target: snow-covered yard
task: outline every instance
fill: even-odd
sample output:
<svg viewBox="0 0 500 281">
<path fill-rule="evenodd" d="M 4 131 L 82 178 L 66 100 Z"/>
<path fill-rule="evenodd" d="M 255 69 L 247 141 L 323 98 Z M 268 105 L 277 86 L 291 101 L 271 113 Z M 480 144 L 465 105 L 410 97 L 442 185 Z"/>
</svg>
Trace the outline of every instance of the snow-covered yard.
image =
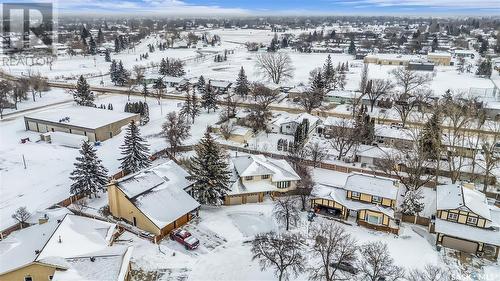
<svg viewBox="0 0 500 281">
<path fill-rule="evenodd" d="M 126 234 L 120 238 L 134 245 L 133 268 L 142 272 L 154 272 L 160 276 L 159 280 L 171 280 L 175 279 L 190 280 L 276 280 L 272 270 L 261 271 L 258 261 L 252 261 L 251 246 L 249 242 L 255 234 L 273 230 L 280 231 L 280 227 L 274 220 L 272 213 L 273 203 L 269 199 L 262 203 L 219 207 L 201 207 L 200 218 L 193 221 L 185 227 L 201 240 L 201 246 L 193 251 L 186 250 L 177 242 L 166 239 L 158 246 L 137 238 L 130 234 Z M 456 259 L 448 257 L 445 252 L 438 252 L 428 240 L 415 232 L 410 225 L 404 224 L 399 236 L 371 230 L 357 226 L 345 226 L 347 230 L 360 244 L 373 241 L 379 241 L 387 243 L 389 251 L 396 264 L 403 267 L 407 270 L 415 268 L 421 269 L 427 264 L 432 264 L 450 268 L 457 272 L 464 272 L 459 280 L 498 280 L 490 278 L 500 276 L 497 265 L 484 266 L 484 271 L 471 266 L 465 270 L 458 265 Z M 300 226 L 291 231 L 307 235 L 308 226 L 304 215 Z M 305 272 L 291 280 L 305 280 L 309 277 Z M 336 222 L 317 217 L 312 225 L 317 224 L 323 221 Z M 137 278 L 134 280 L 147 280 Z M 477 275 L 477 279 L 472 278 Z"/>
</svg>

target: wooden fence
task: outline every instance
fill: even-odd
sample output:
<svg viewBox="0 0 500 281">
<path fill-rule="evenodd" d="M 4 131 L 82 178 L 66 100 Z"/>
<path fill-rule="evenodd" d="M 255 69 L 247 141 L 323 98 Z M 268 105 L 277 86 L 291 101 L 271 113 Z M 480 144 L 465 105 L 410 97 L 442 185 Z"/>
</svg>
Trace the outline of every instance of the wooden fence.
<svg viewBox="0 0 500 281">
<path fill-rule="evenodd" d="M 403 214 L 401 218 L 401 221 L 408 223 L 416 224 L 428 227 L 430 223 L 430 219 L 425 217 L 416 216 L 410 215 L 405 215 Z"/>
</svg>

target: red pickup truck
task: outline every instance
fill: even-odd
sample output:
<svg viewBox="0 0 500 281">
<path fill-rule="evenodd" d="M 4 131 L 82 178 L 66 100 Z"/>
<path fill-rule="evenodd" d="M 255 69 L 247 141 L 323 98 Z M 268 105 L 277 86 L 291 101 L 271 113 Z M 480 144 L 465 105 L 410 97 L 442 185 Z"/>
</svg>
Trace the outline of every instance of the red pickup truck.
<svg viewBox="0 0 500 281">
<path fill-rule="evenodd" d="M 187 250 L 191 250 L 196 249 L 199 245 L 199 240 L 193 236 L 192 237 L 191 233 L 185 230 L 181 229 L 176 229 L 170 233 L 170 239 L 175 240 L 181 244 L 184 245 Z"/>
</svg>

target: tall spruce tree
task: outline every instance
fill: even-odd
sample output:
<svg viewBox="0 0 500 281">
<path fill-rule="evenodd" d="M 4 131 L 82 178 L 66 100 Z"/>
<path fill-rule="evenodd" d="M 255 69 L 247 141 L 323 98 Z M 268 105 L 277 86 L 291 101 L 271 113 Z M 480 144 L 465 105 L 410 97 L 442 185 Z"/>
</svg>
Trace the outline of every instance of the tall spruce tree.
<svg viewBox="0 0 500 281">
<path fill-rule="evenodd" d="M 440 155 L 442 133 L 440 116 L 439 112 L 434 112 L 425 124 L 423 129 L 421 133 L 420 142 L 420 148 L 427 158 L 435 160 L 439 159 L 439 153 Z"/>
<path fill-rule="evenodd" d="M 348 53 L 352 55 L 355 55 L 356 53 L 356 47 L 353 39 L 351 39 L 350 44 L 348 49 Z"/>
<path fill-rule="evenodd" d="M 190 115 L 192 119 L 193 124 L 194 123 L 196 116 L 200 115 L 201 111 L 200 106 L 200 104 L 196 95 L 195 91 L 194 90 L 191 96 L 191 110 Z"/>
<path fill-rule="evenodd" d="M 117 64 L 116 60 L 112 60 L 110 67 L 110 78 L 112 82 L 116 85 L 116 84 L 117 78 L 116 80 L 117 74 Z"/>
<path fill-rule="evenodd" d="M 215 111 L 216 108 L 217 110 L 217 103 L 216 94 L 211 85 L 210 82 L 206 85 L 205 91 L 202 96 L 202 101 L 201 103 L 203 108 L 207 109 L 207 112 L 210 112 L 210 109 L 213 109 Z"/>
<path fill-rule="evenodd" d="M 125 70 L 122 62 L 121 59 L 117 66 L 116 71 L 116 84 L 120 86 L 124 86 L 127 81 L 129 77 L 129 74 L 127 70 L 126 69 Z"/>
<path fill-rule="evenodd" d="M 97 43 L 100 44 L 104 43 L 104 36 L 101 28 L 99 28 L 97 36 Z"/>
<path fill-rule="evenodd" d="M 105 53 L 105 61 L 107 62 L 111 62 L 111 59 L 110 52 L 107 48 L 106 50 Z M 115 66 L 116 68 L 116 65 Z"/>
<path fill-rule="evenodd" d="M 94 55 L 96 55 L 97 51 L 97 45 L 93 37 L 91 35 L 89 42 L 89 54 Z"/>
<path fill-rule="evenodd" d="M 213 205 L 221 205 L 224 197 L 230 189 L 229 185 L 230 173 L 223 151 L 209 133 L 210 128 L 208 128 L 204 136 L 196 146 L 195 151 L 196 155 L 191 158 L 191 162 L 189 168 L 189 174 L 188 179 L 195 182 L 193 186 L 193 191 L 195 199 L 202 204 Z"/>
<path fill-rule="evenodd" d="M 192 119 L 191 118 L 192 104 L 192 97 L 188 92 L 186 96 L 186 99 L 181 109 L 180 110 L 180 115 L 184 117 L 188 120 Z"/>
<path fill-rule="evenodd" d="M 127 127 L 123 145 L 121 147 L 123 157 L 119 159 L 121 162 L 121 169 L 127 173 L 133 173 L 141 170 L 150 166 L 151 162 L 149 158 L 150 155 L 149 150 L 149 146 L 143 138 L 141 137 L 139 129 L 133 120 L 131 121 L 128 127 Z"/>
<path fill-rule="evenodd" d="M 73 195 L 83 195 L 91 198 L 93 194 L 96 197 L 98 192 L 103 190 L 108 181 L 107 173 L 107 169 L 102 165 L 101 160 L 97 157 L 95 148 L 87 141 L 83 142 L 80 151 L 79 149 L 80 156 L 76 158 L 77 162 L 74 164 L 75 168 L 71 173 L 70 178 L 73 182 L 70 188 L 70 193 Z"/>
<path fill-rule="evenodd" d="M 250 91 L 249 83 L 243 67 L 241 67 L 240 71 L 237 78 L 236 83 L 235 93 L 240 96 L 242 97 L 246 97 Z"/>
<path fill-rule="evenodd" d="M 200 94 L 201 95 L 203 95 L 205 93 L 206 87 L 206 83 L 204 77 L 201 75 L 198 80 L 197 85 L 196 83 L 196 88 Z"/>
<path fill-rule="evenodd" d="M 95 96 L 94 98 L 94 93 L 90 91 L 90 87 L 85 78 L 81 75 L 77 83 L 76 88 L 76 89 L 73 94 L 74 100 L 78 105 L 83 106 L 95 106 L 94 102 Z"/>
<path fill-rule="evenodd" d="M 335 70 L 333 66 L 332 60 L 330 55 L 328 55 L 324 65 L 323 68 L 323 73 L 322 73 L 325 86 L 326 89 L 330 90 L 333 86 L 335 78 Z"/>
<path fill-rule="evenodd" d="M 159 74 L 162 75 L 167 75 L 168 73 L 168 66 L 167 62 L 163 57 L 160 63 L 159 70 Z"/>
</svg>

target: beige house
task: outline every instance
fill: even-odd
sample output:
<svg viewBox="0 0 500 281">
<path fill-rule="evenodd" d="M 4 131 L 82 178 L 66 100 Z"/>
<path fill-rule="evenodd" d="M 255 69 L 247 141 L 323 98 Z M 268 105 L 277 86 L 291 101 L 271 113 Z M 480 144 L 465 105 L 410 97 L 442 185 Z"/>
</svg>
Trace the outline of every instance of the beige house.
<svg viewBox="0 0 500 281">
<path fill-rule="evenodd" d="M 387 178 L 357 173 L 349 175 L 343 187 L 338 187 L 322 185 L 315 187 L 311 201 L 311 205 L 318 213 L 323 211 L 329 214 L 333 214 L 343 220 L 354 219 L 358 224 L 372 229 L 385 231 L 398 234 L 399 230 L 399 226 L 395 220 L 395 208 L 399 187 L 399 183 L 395 180 Z"/>
<path fill-rule="evenodd" d="M 119 234 L 117 226 L 111 223 L 79 216 L 69 214 L 56 218 L 51 218 L 47 221 L 15 232 L 0 242 L 0 281 L 29 281 L 62 280 L 66 281 L 81 280 L 95 280 L 95 276 L 100 276 L 100 280 L 109 280 L 124 281 L 129 280 L 130 260 L 133 248 L 124 246 L 112 246 L 114 240 Z M 106 259 L 106 263 L 99 262 Z"/>
<path fill-rule="evenodd" d="M 143 230 L 150 233 L 154 236 L 155 241 L 159 241 L 173 230 L 187 223 L 193 217 L 200 205 L 197 201 L 192 198 L 188 193 L 193 183 L 186 179 L 187 172 L 171 160 L 164 163 L 137 173 L 129 175 L 117 181 L 111 182 L 108 186 L 108 198 L 110 211 L 113 216 L 117 218 L 122 219 Z"/>
<path fill-rule="evenodd" d="M 500 208 L 488 204 L 485 195 L 479 191 L 475 190 L 473 185 L 448 184 L 437 187 L 436 208 L 437 212 L 435 221 L 432 226 L 437 235 L 437 239 L 436 243 L 446 247 L 456 249 L 465 252 L 481 255 L 486 255 L 497 259 L 499 254 L 500 244 Z"/>
<path fill-rule="evenodd" d="M 60 132 L 78 135 L 87 136 L 88 140 L 92 142 L 99 141 L 104 141 L 120 133 L 122 128 L 133 120 L 138 122 L 141 117 L 137 114 L 128 113 L 91 107 L 79 106 L 72 106 L 72 107 L 53 109 L 31 114 L 24 117 L 26 131 L 27 130 L 43 133 L 52 132 Z"/>
<path fill-rule="evenodd" d="M 231 189 L 225 198 L 224 205 L 232 205 L 262 202 L 266 194 L 282 193 L 287 192 L 296 188 L 297 182 L 301 179 L 298 175 L 286 160 L 273 159 L 262 155 L 246 155 L 232 158 L 231 161 L 233 168 L 233 173 Z"/>
<path fill-rule="evenodd" d="M 440 65 L 449 66 L 451 63 L 451 57 L 452 57 L 450 53 L 438 52 L 434 52 L 432 53 L 428 53 L 427 57 L 428 61 L 432 62 L 436 65 Z"/>
</svg>

